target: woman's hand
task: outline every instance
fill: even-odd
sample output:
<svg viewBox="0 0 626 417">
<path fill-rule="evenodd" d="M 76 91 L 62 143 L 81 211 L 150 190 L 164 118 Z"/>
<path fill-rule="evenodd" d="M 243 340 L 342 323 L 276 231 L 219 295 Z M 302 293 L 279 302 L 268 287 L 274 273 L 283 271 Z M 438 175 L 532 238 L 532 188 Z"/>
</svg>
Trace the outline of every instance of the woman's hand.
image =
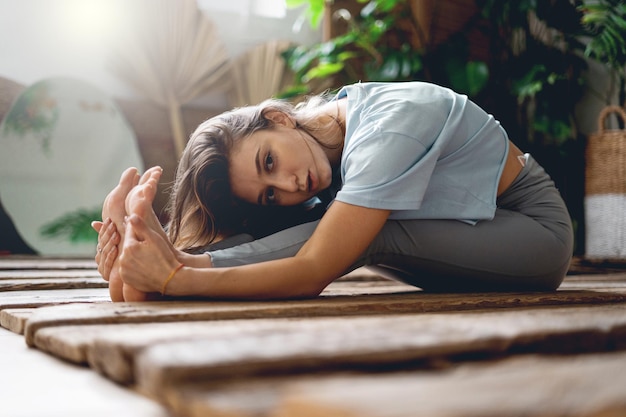
<svg viewBox="0 0 626 417">
<path fill-rule="evenodd" d="M 115 225 L 110 218 L 106 218 L 104 222 L 98 221 L 94 221 L 91 225 L 98 233 L 98 241 L 95 259 L 98 266 L 98 271 L 103 278 L 108 282 L 112 271 L 112 270 L 118 255 L 118 245 L 120 242 L 120 236 Z"/>
<path fill-rule="evenodd" d="M 173 271 L 181 264 L 169 242 L 158 232 L 150 228 L 142 218 L 136 215 L 131 215 L 127 220 L 123 250 L 119 258 L 120 275 L 125 284 L 144 292 L 162 292 L 164 284 L 169 275 Z"/>
</svg>

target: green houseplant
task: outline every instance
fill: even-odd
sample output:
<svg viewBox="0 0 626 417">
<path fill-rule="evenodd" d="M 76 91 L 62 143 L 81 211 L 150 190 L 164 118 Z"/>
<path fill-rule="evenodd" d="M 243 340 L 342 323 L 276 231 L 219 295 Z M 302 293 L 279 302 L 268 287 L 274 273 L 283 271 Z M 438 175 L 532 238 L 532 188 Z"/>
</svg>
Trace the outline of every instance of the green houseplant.
<svg viewBox="0 0 626 417">
<path fill-rule="evenodd" d="M 612 79 L 617 91 L 618 103 L 626 103 L 626 4 L 621 0 L 604 0 L 593 3 L 586 2 L 578 7 L 583 13 L 582 22 L 589 40 L 585 47 L 585 55 L 606 64 L 611 71 Z M 607 103 L 610 103 L 611 97 L 607 97 Z"/>
<path fill-rule="evenodd" d="M 348 28 L 345 33 L 312 46 L 294 46 L 282 55 L 295 75 L 295 84 L 281 93 L 282 97 L 290 97 L 358 81 L 402 81 L 420 79 L 432 79 L 434 74 L 443 75 L 444 81 L 460 91 L 475 95 L 484 87 L 488 78 L 488 71 L 485 62 L 468 60 L 467 43 L 461 36 L 446 45 L 447 53 L 437 53 L 426 40 L 426 32 L 414 18 L 411 2 L 404 0 L 356 0 L 363 5 L 359 13 L 352 14 L 345 10 L 337 10 L 335 18 L 344 20 Z M 330 3 L 326 0 L 286 0 L 289 7 L 305 6 L 305 14 L 312 26 L 318 25 L 325 8 Z"/>
</svg>

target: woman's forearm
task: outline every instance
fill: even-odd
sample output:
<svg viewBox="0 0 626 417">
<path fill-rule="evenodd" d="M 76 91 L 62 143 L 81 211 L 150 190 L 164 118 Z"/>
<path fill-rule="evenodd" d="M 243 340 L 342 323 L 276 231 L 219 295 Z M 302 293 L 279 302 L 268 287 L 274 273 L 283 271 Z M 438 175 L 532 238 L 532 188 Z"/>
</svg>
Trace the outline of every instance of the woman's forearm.
<svg viewBox="0 0 626 417">
<path fill-rule="evenodd" d="M 317 226 L 312 236 L 302 247 L 295 256 L 247 265 L 218 268 L 182 268 L 179 276 L 168 286 L 168 295 L 193 295 L 220 298 L 255 299 L 300 298 L 316 296 L 329 284 L 343 273 L 367 247 L 381 229 L 389 215 L 389 211 L 372 209 L 336 202 Z"/>
<path fill-rule="evenodd" d="M 185 267 L 181 269 L 168 285 L 167 295 L 176 296 L 203 296 L 222 299 L 272 299 L 307 298 L 316 296 L 336 277 L 325 275 L 325 271 L 321 271 L 307 259 L 302 257 L 293 257 L 263 263 L 227 268 L 205 268 Z"/>
<path fill-rule="evenodd" d="M 172 296 L 196 296 L 226 299 L 268 299 L 313 297 L 317 295 L 352 264 L 371 242 L 382 227 L 388 216 L 388 211 L 365 208 L 338 202 L 331 207 L 327 215 L 318 225 L 313 235 L 302 247 L 295 256 L 242 266 L 216 268 L 195 266 L 208 264 L 210 260 L 207 255 L 189 255 L 173 249 L 171 243 L 149 227 L 139 216 L 130 216 L 127 223 L 124 250 L 120 257 L 120 268 L 124 282 L 143 292 L 160 291 L 164 294 Z"/>
</svg>

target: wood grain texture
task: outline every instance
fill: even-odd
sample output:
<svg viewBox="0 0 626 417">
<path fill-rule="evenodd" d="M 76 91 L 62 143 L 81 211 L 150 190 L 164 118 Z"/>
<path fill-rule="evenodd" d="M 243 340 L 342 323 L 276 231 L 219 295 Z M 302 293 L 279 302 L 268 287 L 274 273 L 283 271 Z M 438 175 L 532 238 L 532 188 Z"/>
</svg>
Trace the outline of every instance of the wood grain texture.
<svg viewBox="0 0 626 417">
<path fill-rule="evenodd" d="M 492 363 L 467 363 L 444 372 L 422 372 L 337 378 L 292 385 L 290 391 L 277 410 L 271 413 L 271 417 L 330 417 L 488 417 L 513 416 L 538 417 L 616 417 L 626 415 L 626 352 L 613 353 L 559 357 L 543 357 L 539 356 L 519 357 Z"/>
<path fill-rule="evenodd" d="M 0 280 L 0 292 L 15 291 L 33 291 L 44 290 L 77 289 L 100 288 L 108 288 L 108 282 L 104 281 L 101 277 L 82 278 L 78 277 L 70 278 L 49 278 L 27 279 L 4 279 Z"/>
<path fill-rule="evenodd" d="M 331 377 L 327 374 L 313 374 L 282 376 L 271 376 L 253 377 L 242 380 L 229 380 L 184 382 L 167 390 L 163 395 L 160 400 L 172 413 L 176 417 L 205 417 L 209 416 L 228 417 L 271 417 L 287 395 L 291 394 L 290 388 L 297 384 L 319 383 L 323 384 L 341 375 L 354 376 L 354 373 L 333 372 Z M 327 417 L 336 417 L 332 413 Z"/>
<path fill-rule="evenodd" d="M 7 256 L 3 257 L 0 257 L 0 270 L 4 270 L 43 269 L 48 270 L 52 269 L 56 270 L 75 269 L 96 269 L 97 265 L 93 258 L 62 258 L 31 256 Z"/>
<path fill-rule="evenodd" d="M 110 301 L 110 296 L 107 288 L 93 288 L 89 289 L 55 290 L 25 291 L 16 291 L 0 292 L 0 311 L 9 308 L 26 308 L 47 306 L 74 303 L 102 303 Z"/>
<path fill-rule="evenodd" d="M 31 316 L 34 309 L 32 308 L 19 308 L 15 309 L 5 309 L 0 311 L 0 326 L 14 333 L 23 334 L 27 319 Z"/>
<path fill-rule="evenodd" d="M 46 279 L 55 278 L 98 278 L 102 279 L 97 270 L 87 269 L 44 270 L 36 269 L 29 269 L 25 270 L 22 269 L 18 270 L 0 270 L 0 281 L 5 280 L 29 279 L 27 280 L 46 278 Z"/>
<path fill-rule="evenodd" d="M 496 309 L 529 306 L 600 304 L 626 302 L 626 292 L 607 290 L 565 290 L 545 293 L 488 293 L 466 294 L 430 294 L 418 291 L 395 294 L 350 295 L 324 296 L 308 300 L 255 302 L 217 301 L 176 301 L 153 303 L 97 303 L 75 306 L 69 305 L 37 310 L 28 321 L 25 331 L 26 343 L 32 347 L 35 333 L 45 327 L 64 325 L 115 323 L 137 323 L 155 321 L 185 321 L 263 318 L 344 316 L 450 311 L 467 311 L 490 308 Z M 31 307 L 38 301 L 29 299 L 26 291 L 24 298 L 6 299 L 0 293 L 0 310 L 4 308 Z M 56 300 L 51 294 L 46 298 L 41 297 L 39 303 L 59 304 L 71 302 L 68 297 L 73 291 L 60 294 Z M 340 286 L 340 283 L 333 283 L 330 287 Z M 38 291 L 37 296 L 46 292 Z"/>
<path fill-rule="evenodd" d="M 148 338 L 138 337 L 149 343 L 126 342 L 129 338 L 115 336 L 94 339 L 92 356 L 99 362 L 94 366 L 110 376 L 135 374 L 136 382 L 142 390 L 157 399 L 168 388 L 186 380 L 247 378 L 254 375 L 265 374 L 297 373 L 347 369 L 364 369 L 378 372 L 401 367 L 426 366 L 443 358 L 447 360 L 470 355 L 499 355 L 514 352 L 560 352 L 600 351 L 626 345 L 626 304 L 601 307 L 581 307 L 464 313 L 402 315 L 304 320 L 231 326 L 208 323 L 205 330 L 192 329 L 186 337 L 179 335 L 168 340 L 166 336 L 152 342 Z M 128 362 L 120 374 L 116 366 Z"/>
<path fill-rule="evenodd" d="M 204 417 L 209 416 L 232 417 L 422 417 L 491 417 L 514 416 L 537 417 L 620 417 L 624 415 L 624 367 L 626 355 L 623 351 L 606 354 L 590 354 L 566 356 L 517 356 L 500 360 L 459 363 L 440 369 L 425 369 L 402 372 L 376 373 L 341 372 L 280 376 L 251 377 L 245 380 L 191 381 L 170 388 L 161 399 L 176 417 Z"/>
</svg>

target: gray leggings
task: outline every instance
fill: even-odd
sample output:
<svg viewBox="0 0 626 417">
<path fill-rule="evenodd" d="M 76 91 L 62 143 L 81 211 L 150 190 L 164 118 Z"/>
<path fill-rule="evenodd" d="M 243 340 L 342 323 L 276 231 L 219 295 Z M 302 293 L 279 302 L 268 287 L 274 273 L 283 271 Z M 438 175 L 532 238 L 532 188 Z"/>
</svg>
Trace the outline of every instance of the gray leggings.
<svg viewBox="0 0 626 417">
<path fill-rule="evenodd" d="M 349 270 L 364 266 L 368 266 L 387 276 L 430 291 L 515 291 L 554 290 L 560 285 L 569 267 L 573 248 L 573 235 L 569 213 L 554 183 L 539 164 L 530 156 L 526 165 L 513 183 L 497 200 L 498 207 L 493 220 L 471 225 L 454 220 L 388 220 L 379 234 Z M 262 239 L 240 244 L 247 237 L 239 236 L 220 242 L 220 246 L 236 245 L 225 249 L 210 248 L 208 252 L 215 267 L 240 265 L 293 256 L 314 232 L 317 221 L 293 227 Z"/>
</svg>

